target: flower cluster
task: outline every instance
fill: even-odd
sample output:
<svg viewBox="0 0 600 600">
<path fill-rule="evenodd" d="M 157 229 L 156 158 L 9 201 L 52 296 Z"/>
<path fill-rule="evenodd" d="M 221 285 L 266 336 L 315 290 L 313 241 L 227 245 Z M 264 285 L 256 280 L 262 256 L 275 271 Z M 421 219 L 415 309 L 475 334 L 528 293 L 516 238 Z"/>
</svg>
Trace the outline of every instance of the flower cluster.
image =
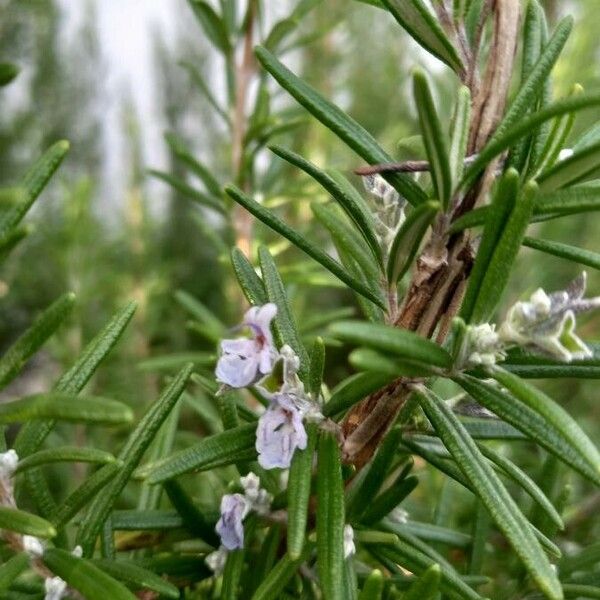
<svg viewBox="0 0 600 600">
<path fill-rule="evenodd" d="M 221 342 L 222 353 L 216 368 L 216 377 L 219 382 L 232 388 L 239 388 L 257 384 L 261 392 L 271 403 L 261 416 L 257 428 L 256 449 L 258 453 L 258 462 L 264 469 L 289 468 L 295 450 L 306 448 L 307 436 L 303 421 L 307 418 L 319 418 L 320 414 L 317 407 L 305 392 L 304 387 L 297 375 L 299 364 L 299 358 L 290 347 L 285 344 L 279 351 L 275 348 L 269 325 L 278 312 L 275 304 L 269 303 L 263 306 L 250 308 L 245 315 L 242 324 L 251 330 L 252 339 L 245 338 L 225 340 Z M 277 362 L 281 362 L 283 369 L 283 381 L 279 390 L 272 392 L 259 384 L 271 373 Z"/>
<path fill-rule="evenodd" d="M 377 234 L 382 248 L 387 255 L 398 230 L 405 218 L 404 209 L 406 201 L 400 197 L 397 191 L 379 174 L 374 175 L 368 175 L 363 177 L 363 185 L 372 198 L 373 212 L 375 219 L 375 225 Z"/>
<path fill-rule="evenodd" d="M 600 306 L 600 297 L 585 299 L 586 275 L 584 271 L 566 289 L 548 294 L 541 287 L 531 295 L 528 301 L 519 301 L 510 308 L 504 321 L 497 330 L 495 325 L 485 324 L 468 326 L 463 345 L 464 366 L 492 365 L 505 358 L 505 350 L 513 345 L 536 351 L 555 359 L 567 362 L 592 356 L 591 349 L 575 334 L 576 314 L 587 311 Z"/>
</svg>

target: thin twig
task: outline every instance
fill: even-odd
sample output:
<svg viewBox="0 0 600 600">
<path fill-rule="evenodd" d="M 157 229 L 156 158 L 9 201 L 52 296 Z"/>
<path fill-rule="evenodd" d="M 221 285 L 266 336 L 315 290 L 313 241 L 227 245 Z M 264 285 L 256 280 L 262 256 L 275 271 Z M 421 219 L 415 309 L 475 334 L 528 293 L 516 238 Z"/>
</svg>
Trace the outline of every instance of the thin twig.
<svg viewBox="0 0 600 600">
<path fill-rule="evenodd" d="M 354 173 L 360 176 L 366 176 L 384 173 L 403 173 L 426 172 L 430 172 L 430 162 L 423 160 L 411 160 L 401 162 L 383 163 L 355 168 Z M 465 158 L 464 163 L 465 167 L 472 163 L 477 157 L 477 153 Z"/>
</svg>

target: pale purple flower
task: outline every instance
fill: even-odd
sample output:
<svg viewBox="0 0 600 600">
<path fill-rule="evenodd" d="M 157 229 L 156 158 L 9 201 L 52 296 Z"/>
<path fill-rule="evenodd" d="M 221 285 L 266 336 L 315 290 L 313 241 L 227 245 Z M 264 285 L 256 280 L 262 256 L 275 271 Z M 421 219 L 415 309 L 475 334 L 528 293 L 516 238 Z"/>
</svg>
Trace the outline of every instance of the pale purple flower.
<svg viewBox="0 0 600 600">
<path fill-rule="evenodd" d="M 234 494 L 227 494 L 222 497 L 220 508 L 221 516 L 216 525 L 215 529 L 219 536 L 224 547 L 228 550 L 233 550 L 243 548 L 244 542 L 244 537 L 243 520 L 246 516 L 250 508 L 250 504 L 242 494 L 236 493 Z"/>
<path fill-rule="evenodd" d="M 264 469 L 281 468 L 289 468 L 295 449 L 306 449 L 307 437 L 303 422 L 304 414 L 295 398 L 294 394 L 285 392 L 273 394 L 271 404 L 259 419 L 256 442 L 256 449 L 258 453 L 258 462 Z"/>
<path fill-rule="evenodd" d="M 244 496 L 250 505 L 250 509 L 261 515 L 265 515 L 269 513 L 272 497 L 266 490 L 260 487 L 260 478 L 252 472 L 250 472 L 245 476 L 240 478 L 240 482 L 244 491 Z"/>
<path fill-rule="evenodd" d="M 270 373 L 277 358 L 278 354 L 274 346 L 270 328 L 270 324 L 277 312 L 277 306 L 273 303 L 268 303 L 262 306 L 252 307 L 245 314 L 242 325 L 250 328 L 253 338 L 226 339 L 221 342 L 222 354 L 218 361 L 216 369 L 216 377 L 219 382 L 234 388 L 241 388 L 253 384 L 263 375 Z"/>
</svg>

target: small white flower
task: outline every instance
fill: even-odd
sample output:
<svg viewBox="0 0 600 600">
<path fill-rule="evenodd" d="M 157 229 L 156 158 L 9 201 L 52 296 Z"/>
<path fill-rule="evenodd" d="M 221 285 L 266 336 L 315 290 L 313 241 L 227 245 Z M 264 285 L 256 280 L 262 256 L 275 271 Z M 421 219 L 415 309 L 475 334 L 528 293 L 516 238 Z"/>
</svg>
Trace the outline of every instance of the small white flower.
<svg viewBox="0 0 600 600">
<path fill-rule="evenodd" d="M 561 161 L 571 157 L 574 154 L 573 149 L 569 148 L 563 148 L 565 149 L 561 149 L 558 156 L 558 160 Z"/>
<path fill-rule="evenodd" d="M 74 556 L 78 558 L 82 558 L 83 554 L 83 550 L 81 545 L 78 545 L 74 547 L 71 553 Z"/>
<path fill-rule="evenodd" d="M 502 344 L 496 331 L 494 324 L 485 323 L 480 325 L 468 326 L 464 342 L 465 346 L 466 362 L 468 366 L 474 366 L 479 365 L 490 366 L 503 359 L 505 355 L 502 351 Z"/>
<path fill-rule="evenodd" d="M 397 524 L 406 524 L 408 521 L 409 513 L 401 507 L 396 507 L 388 514 L 388 519 Z"/>
<path fill-rule="evenodd" d="M 15 450 L 11 449 L 5 452 L 0 453 L 0 480 L 7 481 L 13 476 L 19 462 L 19 458 Z"/>
<path fill-rule="evenodd" d="M 354 540 L 354 532 L 352 526 L 347 523 L 344 527 L 343 536 L 344 558 L 346 559 L 355 554 L 356 550 Z"/>
<path fill-rule="evenodd" d="M 44 551 L 44 547 L 41 541 L 36 537 L 28 535 L 22 535 L 22 543 L 24 551 L 28 554 L 33 558 L 39 558 L 43 556 Z"/>
<path fill-rule="evenodd" d="M 592 356 L 592 352 L 582 340 L 575 334 L 576 314 L 596 308 L 600 306 L 600 298 L 583 299 L 586 285 L 586 276 L 585 271 L 564 290 L 548 294 L 541 288 L 535 291 L 528 301 L 516 303 L 509 311 L 498 332 L 501 342 L 507 345 L 515 345 L 538 350 L 550 356 L 567 362 Z"/>
<path fill-rule="evenodd" d="M 240 481 L 244 491 L 245 498 L 249 502 L 251 510 L 253 510 L 257 513 L 263 515 L 268 514 L 272 498 L 268 492 L 260 487 L 260 478 L 252 472 L 244 477 L 240 477 Z"/>
<path fill-rule="evenodd" d="M 217 381 L 235 388 L 241 388 L 253 384 L 262 376 L 270 373 L 277 358 L 278 354 L 274 346 L 270 329 L 270 325 L 277 312 L 277 306 L 271 302 L 262 306 L 252 307 L 245 314 L 242 325 L 248 327 L 252 333 L 252 338 L 225 339 L 221 343 L 222 354 L 217 363 L 216 372 Z"/>
<path fill-rule="evenodd" d="M 221 515 L 216 525 L 215 529 L 221 539 L 222 545 L 229 550 L 241 549 L 244 545 L 244 536 L 243 521 L 250 509 L 250 502 L 242 495 L 237 493 L 235 494 L 227 494 L 222 497 L 220 508 Z"/>
<path fill-rule="evenodd" d="M 215 576 L 219 576 L 223 572 L 227 558 L 228 552 L 227 548 L 225 546 L 221 545 L 219 549 L 209 554 L 205 558 L 205 562 L 207 565 L 213 572 Z"/>
<path fill-rule="evenodd" d="M 65 594 L 67 586 L 66 582 L 59 577 L 53 577 L 45 579 L 45 595 L 44 600 L 61 600 Z"/>
</svg>

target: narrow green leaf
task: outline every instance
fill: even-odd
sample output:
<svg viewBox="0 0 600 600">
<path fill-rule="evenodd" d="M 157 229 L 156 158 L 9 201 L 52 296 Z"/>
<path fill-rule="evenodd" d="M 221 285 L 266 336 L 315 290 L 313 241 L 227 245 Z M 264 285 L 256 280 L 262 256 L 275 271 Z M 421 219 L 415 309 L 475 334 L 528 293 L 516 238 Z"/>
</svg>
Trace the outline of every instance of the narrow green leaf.
<svg viewBox="0 0 600 600">
<path fill-rule="evenodd" d="M 523 240 L 522 244 L 527 247 L 555 256 L 566 259 L 568 261 L 587 266 L 600 270 L 600 254 L 573 246 L 557 242 L 535 238 L 525 236 Z"/>
<path fill-rule="evenodd" d="M 271 212 L 263 207 L 236 187 L 228 185 L 225 190 L 229 196 L 260 220 L 272 229 L 290 241 L 296 246 L 310 256 L 337 277 L 344 283 L 382 308 L 386 308 L 380 298 L 369 288 L 349 275 L 338 262 L 333 259 L 319 248 L 308 241 Z"/>
<path fill-rule="evenodd" d="M 355 479 L 353 487 L 349 491 L 347 503 L 347 514 L 349 519 L 359 519 L 378 493 L 385 481 L 394 462 L 402 436 L 400 428 L 393 428 L 386 436 L 366 471 L 366 475 L 362 475 Z M 405 477 L 412 466 L 411 460 L 407 468 L 403 469 Z"/>
<path fill-rule="evenodd" d="M 519 189 L 519 173 L 513 169 L 509 169 L 503 174 L 494 191 L 491 204 L 485 215 L 485 224 L 474 264 L 469 276 L 468 285 L 462 305 L 460 314 L 463 320 L 468 323 L 472 318 L 474 308 L 490 263 L 516 202 Z"/>
<path fill-rule="evenodd" d="M 286 553 L 268 574 L 258 587 L 251 599 L 252 600 L 270 600 L 278 598 L 303 562 L 304 556 L 296 560 L 292 560 Z"/>
<path fill-rule="evenodd" d="M 10 558 L 0 566 L 0 593 L 8 590 L 12 583 L 23 571 L 29 567 L 30 561 L 29 555 L 25 552 L 18 553 Z"/>
<path fill-rule="evenodd" d="M 311 204 L 311 209 L 315 216 L 327 229 L 330 233 L 336 246 L 355 260 L 365 276 L 375 280 L 379 278 L 380 269 L 377 264 L 369 248 L 365 243 L 356 230 L 352 227 L 343 214 L 338 214 L 337 208 L 341 211 L 336 205 L 326 205 L 315 202 Z"/>
<path fill-rule="evenodd" d="M 376 498 L 371 497 L 371 502 L 361 518 L 361 522 L 367 525 L 372 525 L 385 517 L 405 499 L 416 487 L 418 483 L 418 478 L 414 476 L 406 477 L 402 472 L 397 479 Z"/>
<path fill-rule="evenodd" d="M 594 171 L 600 166 L 600 143 L 588 146 L 569 157 L 560 161 L 550 168 L 539 175 L 538 180 L 541 193 L 549 193 L 558 189 L 577 183 Z"/>
<path fill-rule="evenodd" d="M 423 387 L 416 389 L 418 401 L 440 437 L 475 490 L 499 528 L 503 532 L 541 590 L 551 599 L 562 600 L 562 593 L 560 583 L 529 524 L 517 506 L 460 422 L 445 403 Z"/>
<path fill-rule="evenodd" d="M 294 454 L 290 467 L 287 491 L 288 505 L 287 538 L 287 550 L 290 558 L 293 562 L 302 556 L 306 535 L 306 528 L 308 520 L 308 508 L 311 486 L 313 459 L 317 438 L 317 427 L 312 424 L 307 427 L 308 442 L 305 450 L 297 450 Z"/>
<path fill-rule="evenodd" d="M 464 68 L 456 49 L 448 38 L 438 20 L 429 10 L 422 0 L 381 0 L 381 4 L 390 12 L 401 26 L 422 46 L 429 52 L 451 67 L 457 73 L 462 73 Z"/>
<path fill-rule="evenodd" d="M 453 188 L 457 186 L 462 176 L 467 149 L 469 129 L 471 120 L 471 97 L 469 88 L 465 86 L 461 86 L 459 90 L 451 127 L 450 137 L 449 160 L 452 178 Z"/>
<path fill-rule="evenodd" d="M 51 463 L 60 462 L 84 462 L 104 464 L 114 463 L 116 459 L 111 453 L 102 450 L 91 448 L 71 446 L 62 446 L 36 452 L 19 461 L 16 471 L 18 473 L 22 472 L 28 469 Z"/>
<path fill-rule="evenodd" d="M 0 529 L 6 530 L 42 538 L 51 538 L 56 536 L 56 530 L 52 524 L 46 520 L 36 515 L 14 508 L 4 506 L 0 506 Z"/>
<path fill-rule="evenodd" d="M 342 382 L 334 389 L 330 398 L 323 408 L 323 414 L 328 417 L 332 417 L 346 410 L 372 392 L 382 387 L 391 381 L 392 377 L 383 375 L 374 375 L 370 373 L 360 373 L 350 377 Z"/>
<path fill-rule="evenodd" d="M 330 331 L 335 337 L 344 341 L 355 343 L 386 352 L 390 352 L 413 363 L 442 368 L 450 368 L 452 361 L 451 356 L 442 348 L 433 342 L 407 330 L 399 329 L 382 324 L 368 323 L 356 321 L 341 321 L 330 325 Z"/>
<path fill-rule="evenodd" d="M 319 509 L 317 513 L 317 568 L 322 591 L 325 600 L 343 600 L 342 593 L 342 584 L 344 557 L 344 546 L 343 541 L 345 520 L 343 483 L 341 469 L 340 452 L 336 438 L 332 433 L 321 432 L 318 444 L 317 501 Z"/>
<path fill-rule="evenodd" d="M 52 176 L 58 168 L 69 150 L 69 142 L 62 140 L 51 146 L 26 173 L 20 182 L 19 187 L 23 188 L 25 192 L 23 199 L 8 210 L 0 212 L 0 238 L 4 238 L 12 228 L 14 228 L 24 217 L 44 188 Z"/>
<path fill-rule="evenodd" d="M 186 182 L 168 173 L 153 169 L 149 169 L 147 173 L 163 181 L 183 196 L 188 198 L 199 204 L 212 209 L 220 213 L 224 214 L 225 210 L 223 204 L 213 197 L 198 190 L 190 185 Z"/>
<path fill-rule="evenodd" d="M 533 408 L 521 400 L 491 385 L 467 375 L 460 375 L 455 378 L 456 382 L 478 402 L 515 427 L 520 430 L 543 447 L 586 477 L 596 482 L 600 482 L 595 460 L 590 461 L 588 457 L 581 456 L 578 446 L 574 447 L 569 439 L 565 437 L 560 428 L 556 427 L 544 417 L 539 407 Z"/>
<path fill-rule="evenodd" d="M 185 528 L 193 534 L 216 548 L 219 544 L 219 539 L 214 529 L 214 522 L 211 522 L 202 512 L 194 501 L 192 497 L 188 494 L 180 483 L 174 480 L 170 480 L 163 483 L 164 488 L 173 506 L 182 518 Z"/>
<path fill-rule="evenodd" d="M 151 590 L 169 598 L 178 599 L 180 595 L 178 588 L 153 572 L 141 567 L 133 562 L 121 559 L 117 561 L 104 559 L 95 559 L 90 562 L 101 570 L 117 580 L 123 582 L 129 586 L 139 590 Z"/>
<path fill-rule="evenodd" d="M 397 378 L 402 376 L 411 377 L 426 377 L 432 374 L 432 370 L 423 366 L 404 359 L 398 360 L 394 358 L 390 358 L 386 355 L 380 352 L 367 348 L 357 348 L 350 353 L 348 357 L 348 361 L 357 371 L 366 371 L 372 374 L 386 375 L 393 378 Z"/>
<path fill-rule="evenodd" d="M 54 388 L 58 392 L 76 394 L 82 390 L 100 364 L 112 349 L 123 334 L 136 309 L 136 304 L 132 302 L 128 304 L 116 314 L 100 332 L 85 348 L 80 357 L 75 363 L 59 380 Z M 16 439 L 15 449 L 21 459 L 35 451 L 42 443 L 54 426 L 54 420 L 26 423 L 21 429 Z"/>
<path fill-rule="evenodd" d="M 523 83 L 493 135 L 491 140 L 496 140 L 502 137 L 513 125 L 519 121 L 536 102 L 543 84 L 548 77 L 562 50 L 570 34 L 573 24 L 573 17 L 565 17 L 557 26 L 551 38 L 545 46 L 527 78 Z"/>
<path fill-rule="evenodd" d="M 444 527 L 427 523 L 410 520 L 401 525 L 411 534 L 424 541 L 447 545 L 452 547 L 461 548 L 468 548 L 472 543 L 472 536 Z"/>
<path fill-rule="evenodd" d="M 321 389 L 325 364 L 325 346 L 322 337 L 317 337 L 314 342 L 310 356 L 310 360 L 308 380 L 308 390 L 315 400 L 318 400 L 321 394 Z"/>
<path fill-rule="evenodd" d="M 325 99 L 310 86 L 299 78 L 282 64 L 267 49 L 259 47 L 255 51 L 258 59 L 264 67 L 278 82 L 287 91 L 316 118 L 335 134 L 366 161 L 370 164 L 384 163 L 393 161 L 392 157 L 381 148 L 373 137 L 360 125 L 336 106 Z M 386 178 L 395 189 L 412 204 L 416 205 L 425 200 L 426 196 L 423 190 L 409 177 L 403 174 L 385 174 Z"/>
<path fill-rule="evenodd" d="M 260 246 L 259 251 L 259 261 L 263 280 L 269 301 L 277 305 L 277 314 L 274 320 L 275 331 L 282 345 L 286 344 L 290 346 L 300 359 L 299 372 L 300 378 L 304 380 L 308 376 L 309 360 L 308 354 L 301 340 L 292 310 L 288 300 L 286 291 L 272 256 L 266 246 Z"/>
<path fill-rule="evenodd" d="M 59 298 L 42 313 L 36 319 L 27 331 L 14 342 L 0 359 L 0 388 L 5 386 L 16 377 L 30 357 L 34 354 L 58 328 L 70 314 L 75 302 L 75 294 L 67 293 Z"/>
<path fill-rule="evenodd" d="M 95 540 L 101 529 L 102 525 L 110 513 L 114 504 L 165 420 L 179 399 L 192 372 L 192 365 L 187 365 L 170 383 L 155 403 L 151 405 L 127 440 L 119 455 L 123 465 L 103 494 L 99 495 L 92 503 L 78 531 L 78 542 L 83 548 L 86 555 L 91 554 Z"/>
<path fill-rule="evenodd" d="M 538 505 L 558 528 L 562 530 L 564 526 L 561 516 L 553 505 L 544 493 L 534 481 L 521 469 L 515 464 L 501 454 L 493 450 L 484 444 L 478 444 L 478 447 L 484 456 L 497 466 L 511 479 L 521 487 Z"/>
<path fill-rule="evenodd" d="M 510 392 L 527 406 L 542 416 L 546 423 L 556 429 L 579 454 L 581 458 L 587 462 L 592 470 L 596 473 L 595 481 L 600 483 L 600 453 L 594 444 L 571 416 L 562 407 L 541 391 L 517 376 L 499 368 L 495 368 L 492 373 L 493 377 Z"/>
<path fill-rule="evenodd" d="M 245 457 L 249 452 L 256 454 L 254 448 L 256 437 L 256 423 L 249 423 L 203 439 L 202 441 L 181 451 L 177 452 L 154 466 L 151 470 L 148 478 L 150 483 L 159 483 L 191 471 L 199 471 L 235 462 L 241 454 Z"/>
<path fill-rule="evenodd" d="M 104 600 L 109 597 L 113 600 L 136 600 L 136 596 L 124 586 L 89 561 L 76 557 L 64 550 L 50 548 L 45 551 L 42 559 L 45 565 L 56 575 L 63 579 L 70 586 L 77 590 L 88 600 Z"/>
<path fill-rule="evenodd" d="M 425 571 L 411 586 L 404 596 L 402 600 L 437 600 L 438 596 L 438 590 L 441 578 L 441 570 L 439 564 L 434 564 Z"/>
<path fill-rule="evenodd" d="M 192 171 L 204 184 L 208 192 L 217 198 L 221 197 L 221 187 L 219 183 L 212 173 L 210 169 L 206 167 L 196 159 L 185 145 L 184 142 L 172 133 L 166 133 L 165 139 L 176 157 L 188 166 Z"/>
<path fill-rule="evenodd" d="M 0 261 L 4 261 L 16 247 L 20 242 L 35 231 L 35 226 L 28 224 L 20 226 L 17 226 L 11 230 L 7 235 L 0 239 Z"/>
<path fill-rule="evenodd" d="M 54 392 L 30 396 L 13 401 L 0 404 L 0 423 L 26 422 L 32 419 L 53 419 L 74 422 L 81 422 L 114 425 L 129 424 L 133 419 L 133 412 L 128 406 L 120 402 L 101 397 L 89 396 L 83 397 L 72 394 Z"/>
<path fill-rule="evenodd" d="M 565 594 L 565 598 L 577 598 L 596 599 L 600 599 L 600 586 L 594 586 L 582 584 L 564 583 L 563 586 L 563 590 Z"/>
<path fill-rule="evenodd" d="M 157 530 L 178 529 L 183 527 L 183 521 L 177 510 L 143 510 L 132 509 L 128 510 L 116 510 L 112 512 L 110 518 L 112 531 L 132 531 Z"/>
<path fill-rule="evenodd" d="M 368 210 L 341 186 L 331 176 L 297 154 L 279 146 L 270 146 L 271 151 L 291 164 L 301 169 L 321 185 L 339 204 L 354 223 L 369 246 L 376 259 L 381 263 L 382 258 L 380 245 L 377 236 L 373 216 Z"/>
<path fill-rule="evenodd" d="M 360 594 L 357 600 L 381 600 L 384 587 L 384 578 L 382 572 L 375 568 L 366 579 Z"/>
<path fill-rule="evenodd" d="M 500 300 L 510 274 L 512 265 L 517 255 L 532 213 L 534 197 L 538 189 L 534 182 L 529 182 L 525 186 L 508 218 L 482 278 L 481 285 L 477 293 L 477 297 L 474 303 L 471 317 L 471 321 L 476 323 L 485 322 L 489 319 Z"/>
<path fill-rule="evenodd" d="M 244 294 L 249 302 L 254 305 L 261 305 L 268 302 L 267 296 L 263 282 L 257 274 L 254 268 L 243 253 L 238 247 L 231 250 L 231 261 L 237 279 Z"/>
<path fill-rule="evenodd" d="M 536 201 L 535 210 L 535 214 L 564 216 L 578 213 L 596 211 L 600 210 L 600 180 L 595 180 L 578 185 L 556 190 L 550 193 L 540 194 Z"/>
<path fill-rule="evenodd" d="M 430 88 L 425 73 L 421 70 L 416 70 L 413 74 L 413 94 L 418 111 L 420 127 L 428 156 L 435 195 L 435 199 L 439 199 L 445 211 L 448 208 L 452 192 L 452 176 L 449 159 L 447 140 L 437 113 Z"/>
<path fill-rule="evenodd" d="M 89 477 L 77 488 L 59 505 L 49 517 L 51 522 L 59 529 L 69 522 L 84 506 L 102 490 L 107 486 L 122 466 L 122 461 L 118 461 L 110 463 L 99 469 Z"/>
<path fill-rule="evenodd" d="M 491 527 L 491 519 L 483 503 L 479 499 L 476 504 L 475 516 L 472 523 L 473 535 L 473 540 L 468 572 L 471 574 L 477 574 L 481 572 L 485 555 L 487 542 Z"/>
<path fill-rule="evenodd" d="M 429 226 L 440 209 L 440 203 L 429 201 L 421 204 L 410 212 L 398 231 L 391 247 L 387 265 L 387 276 L 389 285 L 395 287 L 410 267 Z"/>
<path fill-rule="evenodd" d="M 567 98 L 553 103 L 517 121 L 509 127 L 500 135 L 494 136 L 486 145 L 465 171 L 461 183 L 461 189 L 468 189 L 480 172 L 497 156 L 509 148 L 525 135 L 552 118 L 600 105 L 600 94 L 585 94 L 579 96 Z"/>
<path fill-rule="evenodd" d="M 202 28 L 208 39 L 214 46 L 225 54 L 229 54 L 232 50 L 226 26 L 223 20 L 214 10 L 209 3 L 203 0 L 187 0 L 198 22 Z"/>
</svg>

